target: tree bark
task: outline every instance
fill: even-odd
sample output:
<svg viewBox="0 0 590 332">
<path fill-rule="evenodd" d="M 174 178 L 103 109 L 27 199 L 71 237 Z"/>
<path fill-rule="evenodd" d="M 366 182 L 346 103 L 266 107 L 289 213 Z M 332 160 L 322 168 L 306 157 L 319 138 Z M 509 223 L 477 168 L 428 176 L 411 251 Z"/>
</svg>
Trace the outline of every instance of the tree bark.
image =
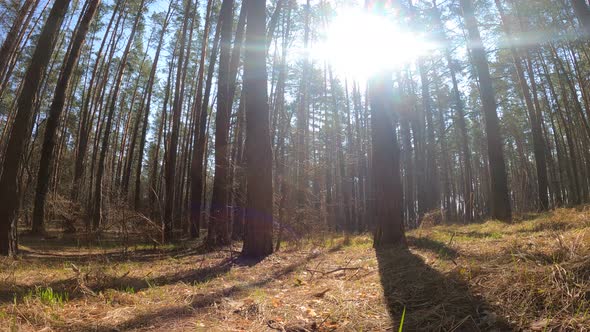
<svg viewBox="0 0 590 332">
<path fill-rule="evenodd" d="M 49 186 L 50 175 L 53 167 L 57 128 L 59 124 L 64 107 L 67 94 L 69 90 L 72 74 L 81 52 L 87 33 L 100 4 L 100 0 L 90 0 L 84 14 L 72 40 L 72 45 L 69 51 L 69 55 L 65 60 L 63 66 L 54 94 L 54 98 L 48 113 L 48 117 L 46 121 L 45 133 L 38 173 L 32 227 L 32 233 L 40 235 L 45 233 L 44 222 L 44 210 L 46 198 Z"/>
<path fill-rule="evenodd" d="M 203 166 L 206 143 L 209 95 L 212 77 L 215 65 L 218 45 L 219 28 L 216 29 L 208 70 L 207 81 L 205 84 L 205 92 L 203 92 L 203 88 L 205 68 L 205 61 L 207 57 L 207 50 L 209 33 L 212 17 L 212 8 L 213 0 L 208 1 L 206 20 L 203 35 L 203 40 L 199 65 L 197 92 L 197 96 L 194 101 L 193 109 L 194 115 L 197 119 L 198 129 L 194 136 L 193 147 L 193 155 L 191 163 L 191 200 L 190 204 L 191 212 L 190 233 L 192 238 L 196 238 L 200 236 L 200 226 L 202 207 L 203 187 L 205 182 L 203 175 Z"/>
<path fill-rule="evenodd" d="M 16 254 L 17 250 L 16 228 L 20 203 L 18 192 L 18 175 L 23 159 L 24 151 L 30 140 L 30 129 L 34 106 L 37 101 L 39 88 L 53 51 L 60 28 L 71 0 L 56 0 L 51 10 L 39 37 L 38 42 L 26 72 L 22 89 L 17 100 L 17 111 L 8 140 L 0 182 L 0 232 L 0 255 Z"/>
<path fill-rule="evenodd" d="M 396 129 L 396 121 L 393 117 L 394 112 L 393 97 L 393 83 L 387 73 L 382 73 L 372 78 L 369 82 L 370 105 L 371 109 L 372 148 L 371 178 L 373 182 L 373 192 L 375 199 L 373 207 L 374 227 L 374 244 L 376 248 L 392 245 L 406 246 L 403 219 L 403 192 L 400 173 L 399 152 Z"/>
<path fill-rule="evenodd" d="M 242 254 L 247 257 L 261 257 L 271 254 L 273 250 L 272 236 L 273 230 L 272 151 L 270 141 L 269 114 L 267 88 L 266 55 L 266 8 L 264 0 L 250 0 L 246 1 L 247 9 L 247 20 L 244 69 L 244 87 L 246 118 L 246 141 L 245 145 L 246 161 L 247 195 L 245 218 L 245 233 Z"/>
<path fill-rule="evenodd" d="M 170 132 L 170 140 L 167 150 L 167 156 L 165 164 L 165 197 L 164 220 L 163 242 L 171 241 L 173 228 L 177 224 L 176 219 L 175 208 L 177 205 L 175 198 L 176 172 L 177 152 L 179 137 L 181 110 L 182 112 L 182 101 L 184 93 L 184 82 L 183 77 L 184 61 L 186 37 L 188 28 L 188 20 L 191 4 L 191 0 L 185 0 L 185 9 L 179 48 L 179 58 L 177 66 L 176 81 L 175 85 L 172 115 L 172 124 Z"/>
<path fill-rule="evenodd" d="M 213 184 L 212 201 L 211 199 L 210 231 L 207 236 L 207 242 L 208 246 L 226 245 L 230 243 L 230 216 L 228 208 L 230 167 L 229 162 L 229 131 L 230 127 L 231 103 L 233 99 L 229 94 L 231 89 L 230 74 L 231 38 L 233 21 L 233 0 L 223 0 L 220 15 L 221 32 L 220 33 L 220 50 L 217 98 L 217 108 L 215 122 L 215 171 Z"/>
<path fill-rule="evenodd" d="M 490 200 L 491 212 L 492 218 L 511 223 L 512 217 L 508 186 L 508 182 L 505 165 L 503 151 L 503 145 L 498 116 L 496 110 L 496 102 L 492 79 L 490 73 L 486 52 L 480 36 L 478 25 L 475 15 L 472 0 L 460 0 L 462 10 L 469 37 L 469 47 L 479 82 L 479 88 L 485 122 L 490 180 L 491 184 Z"/>
</svg>

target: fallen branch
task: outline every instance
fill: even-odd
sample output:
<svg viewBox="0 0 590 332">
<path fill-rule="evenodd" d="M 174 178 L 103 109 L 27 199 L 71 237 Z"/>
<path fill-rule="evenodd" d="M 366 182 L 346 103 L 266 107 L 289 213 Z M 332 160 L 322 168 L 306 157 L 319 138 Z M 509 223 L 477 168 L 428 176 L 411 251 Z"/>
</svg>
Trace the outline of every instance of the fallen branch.
<svg viewBox="0 0 590 332">
<path fill-rule="evenodd" d="M 358 270 L 363 268 L 361 267 L 340 267 L 335 269 L 327 271 L 313 270 L 311 269 L 307 269 L 305 270 L 311 273 L 319 273 L 323 275 L 327 275 L 333 273 L 341 271 L 354 270 Z"/>
<path fill-rule="evenodd" d="M 324 297 L 325 294 L 329 291 L 330 291 L 330 288 L 328 288 L 318 293 L 313 294 L 314 297 L 320 298 Z"/>
</svg>

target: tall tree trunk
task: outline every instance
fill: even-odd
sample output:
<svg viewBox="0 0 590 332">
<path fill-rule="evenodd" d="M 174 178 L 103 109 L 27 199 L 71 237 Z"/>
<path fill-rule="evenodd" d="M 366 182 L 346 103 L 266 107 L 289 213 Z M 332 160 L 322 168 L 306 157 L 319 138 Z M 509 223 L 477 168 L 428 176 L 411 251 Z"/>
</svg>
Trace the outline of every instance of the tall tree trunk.
<svg viewBox="0 0 590 332">
<path fill-rule="evenodd" d="M 374 227 L 374 247 L 380 247 L 391 245 L 406 245 L 403 220 L 403 191 L 400 172 L 399 149 L 396 130 L 396 120 L 393 116 L 394 112 L 393 95 L 393 82 L 387 73 L 382 73 L 372 78 L 369 82 L 370 105 L 371 110 L 372 144 L 371 178 L 373 185 L 373 192 L 375 199 L 373 207 Z"/>
<path fill-rule="evenodd" d="M 149 177 L 150 181 L 149 190 L 149 200 L 152 216 L 154 216 L 156 211 L 161 218 L 162 214 L 160 210 L 160 200 L 158 196 L 160 187 L 159 182 L 158 170 L 159 162 L 159 157 L 163 139 L 165 146 L 166 140 L 164 138 L 168 105 L 170 94 L 170 89 L 172 82 L 174 60 L 174 56 L 170 61 L 164 98 L 157 137 L 155 145 L 155 149 L 152 167 L 151 168 Z M 158 201 L 156 205 L 156 198 L 158 198 Z M 154 208 L 158 206 L 158 209 Z"/>
<path fill-rule="evenodd" d="M 537 181 L 539 205 L 539 210 L 544 211 L 549 208 L 548 185 L 545 147 L 543 139 L 541 123 L 539 116 L 539 110 L 535 109 L 527 81 L 526 80 L 522 61 L 514 45 L 514 41 L 512 38 L 512 33 L 507 21 L 503 8 L 499 0 L 494 0 L 501 17 L 503 27 L 510 44 L 510 50 L 511 54 L 517 74 L 519 83 L 524 97 L 526 106 L 531 124 L 532 129 L 533 145 L 537 175 Z"/>
<path fill-rule="evenodd" d="M 197 96 L 194 101 L 193 109 L 194 115 L 197 119 L 198 127 L 194 136 L 193 147 L 193 155 L 191 165 L 191 203 L 190 201 L 191 212 L 190 233 L 192 238 L 196 238 L 200 236 L 200 224 L 202 207 L 203 187 L 205 182 L 203 176 L 203 164 L 206 145 L 206 139 L 208 112 L 209 93 L 213 71 L 215 66 L 217 50 L 218 46 L 219 28 L 216 28 L 215 38 L 209 64 L 207 80 L 205 88 L 205 97 L 203 94 L 203 88 L 205 68 L 205 61 L 207 57 L 208 38 L 212 19 L 212 7 L 214 0 L 208 0 L 207 11 L 202 43 L 201 54 L 199 65 L 197 89 Z"/>
<path fill-rule="evenodd" d="M 464 203 L 464 221 L 468 223 L 472 222 L 474 218 L 474 203 L 475 195 L 473 185 L 471 154 L 469 147 L 467 128 L 466 124 L 464 107 L 459 89 L 455 71 L 455 66 L 449 50 L 447 48 L 446 53 L 447 61 L 451 74 L 453 89 L 453 94 L 454 106 L 456 113 L 454 119 L 459 129 L 460 142 L 461 148 L 464 173 L 463 197 Z"/>
<path fill-rule="evenodd" d="M 100 150 L 97 173 L 95 181 L 92 227 L 95 232 L 99 227 L 102 220 L 102 181 L 105 169 L 105 161 L 109 143 L 109 139 L 114 113 L 118 103 L 118 99 L 122 78 L 127 64 L 127 60 L 130 50 L 143 11 L 145 0 L 142 0 L 139 7 L 127 44 L 122 57 L 114 83 L 114 89 L 112 93 L 109 111 L 107 115 L 104 131 L 104 134 Z"/>
<path fill-rule="evenodd" d="M 217 108 L 215 122 L 215 170 L 211 204 L 210 231 L 207 236 L 207 242 L 209 246 L 222 245 L 227 245 L 230 241 L 230 216 L 228 208 L 230 167 L 229 162 L 229 131 L 230 127 L 231 103 L 232 98 L 229 94 L 232 83 L 230 81 L 230 72 L 231 40 L 233 20 L 233 0 L 223 0 L 222 6 L 220 12 L 220 22 L 221 26 L 220 39 L 220 51 L 217 98 Z"/>
<path fill-rule="evenodd" d="M 134 200 L 134 206 L 135 210 L 139 210 L 141 206 L 141 197 L 140 193 L 141 175 L 143 163 L 143 154 L 145 149 L 146 139 L 149 123 L 149 118 L 151 106 L 153 87 L 155 83 L 155 76 L 157 72 L 157 68 L 161 51 L 166 33 L 167 27 L 171 16 L 172 8 L 172 2 L 171 2 L 163 24 L 160 36 L 149 77 L 148 82 L 146 95 L 147 99 L 145 102 L 145 108 L 138 154 L 138 160 L 135 177 Z"/>
<path fill-rule="evenodd" d="M 17 100 L 17 111 L 8 140 L 0 182 L 0 232 L 0 255 L 17 254 L 16 230 L 20 201 L 18 193 L 18 175 L 23 159 L 25 149 L 30 140 L 30 129 L 34 106 L 37 101 L 39 88 L 53 51 L 62 22 L 66 14 L 70 0 L 56 0 L 51 10 L 39 37 L 38 42 L 25 75 L 24 84 Z"/>
<path fill-rule="evenodd" d="M 48 113 L 48 117 L 46 121 L 45 133 L 37 179 L 37 185 L 35 197 L 35 202 L 33 214 L 32 233 L 40 235 L 45 233 L 44 222 L 44 210 L 46 197 L 49 186 L 49 182 L 54 160 L 54 151 L 56 140 L 56 133 L 61 118 L 73 71 L 77 63 L 79 57 L 88 31 L 91 23 L 98 9 L 101 0 L 90 0 L 83 16 L 74 35 L 68 57 L 64 61 L 63 68 L 59 77 L 54 94 L 54 98 Z"/>
<path fill-rule="evenodd" d="M 118 167 L 117 170 L 116 181 L 120 181 L 120 194 L 123 199 L 127 200 L 131 175 L 131 169 L 133 164 L 138 133 L 140 126 L 148 88 L 145 85 L 140 97 L 139 107 L 135 112 L 135 118 L 132 124 L 131 134 L 129 136 L 129 124 L 126 129 L 124 137 L 121 143 Z M 140 81 L 143 75 L 137 75 L 134 86 L 134 90 L 129 108 L 128 123 L 131 123 L 133 118 L 132 114 L 135 102 L 139 93 Z M 153 35 L 154 31 L 148 40 L 148 43 L 142 60 L 139 66 L 140 70 L 144 67 L 150 47 Z M 129 141 L 127 152 L 125 152 L 125 146 L 127 141 Z"/>
<path fill-rule="evenodd" d="M 426 130 L 426 133 L 422 132 L 420 139 L 424 140 L 422 143 L 424 147 L 420 153 L 424 154 L 420 157 L 425 159 L 422 164 L 423 168 L 423 180 L 420 191 L 424 193 L 421 202 L 418 202 L 419 212 L 419 220 L 427 213 L 439 206 L 439 186 L 437 172 L 437 166 L 435 148 L 435 140 L 433 120 L 433 114 L 430 87 L 430 83 L 424 57 L 420 57 L 417 62 L 421 85 L 422 107 L 423 115 L 420 115 L 419 123 L 424 124 L 423 118 L 426 118 L 426 129 L 423 125 L 420 130 Z"/>
<path fill-rule="evenodd" d="M 273 252 L 272 236 L 273 232 L 273 200 L 272 177 L 272 151 L 270 141 L 269 114 L 267 88 L 266 55 L 266 8 L 264 0 L 249 0 L 246 2 L 247 8 L 247 20 L 244 69 L 244 87 L 246 118 L 246 144 L 245 148 L 246 158 L 247 197 L 245 217 L 245 229 L 244 244 L 242 254 L 249 257 L 259 257 L 268 255 Z"/>
<path fill-rule="evenodd" d="M 236 114 L 235 138 L 232 155 L 232 162 L 233 166 L 232 175 L 232 179 L 230 185 L 233 188 L 231 202 L 233 206 L 232 239 L 236 240 L 243 239 L 243 208 L 245 201 L 245 181 L 243 167 L 245 161 L 243 151 L 244 143 L 245 119 L 243 97 L 240 100 Z M 243 44 L 246 19 L 246 12 L 247 6 L 241 5 L 238 21 L 230 63 L 230 88 L 229 97 L 231 100 L 230 107 L 233 107 L 233 102 L 236 92 L 237 84 L 236 80 L 240 61 L 240 56 Z"/>
<path fill-rule="evenodd" d="M 38 1 L 34 0 L 25 0 L 18 12 L 16 17 L 9 31 L 7 32 L 6 37 L 0 48 L 0 82 L 4 81 L 4 76 L 8 69 L 10 60 L 18 47 L 19 37 L 19 32 L 23 29 L 23 25 L 30 11 L 35 9 Z M 2 96 L 2 89 L 0 89 L 0 96 Z"/>
<path fill-rule="evenodd" d="M 95 80 L 99 78 L 99 69 L 104 62 L 101 62 L 103 50 L 107 43 L 107 37 L 120 7 L 125 1 L 118 1 L 114 9 L 100 47 L 98 51 L 96 61 L 93 68 L 87 91 L 87 95 L 82 107 L 80 118 L 80 123 L 78 133 L 78 138 L 76 148 L 76 155 L 74 165 L 74 176 L 72 188 L 70 194 L 70 198 L 75 201 L 78 197 L 82 178 L 84 173 L 84 166 L 92 120 L 90 113 L 90 108 L 92 103 L 100 93 L 99 91 L 100 85 L 95 88 Z M 112 37 L 113 43 L 117 33 L 118 26 L 123 15 L 119 15 Z"/>
<path fill-rule="evenodd" d="M 353 230 L 351 218 L 351 208 L 350 203 L 351 191 L 346 174 L 344 152 L 344 148 L 342 144 L 341 123 L 336 94 L 336 81 L 334 78 L 331 68 L 328 68 L 330 84 L 330 90 L 334 115 L 335 135 L 336 155 L 340 177 L 340 201 L 338 205 L 344 213 L 344 229 L 348 232 L 352 232 Z"/>
<path fill-rule="evenodd" d="M 163 242 L 171 241 L 173 228 L 177 224 L 175 210 L 177 203 L 175 199 L 176 171 L 177 152 L 179 137 L 181 110 L 182 112 L 182 101 L 184 93 L 184 85 L 183 74 L 186 38 L 188 27 L 188 19 L 190 15 L 191 0 L 185 0 L 184 18 L 182 26 L 179 49 L 179 58 L 177 66 L 176 81 L 175 85 L 172 115 L 172 124 L 170 132 L 170 140 L 167 150 L 167 156 L 165 164 L 165 197 L 164 220 Z"/>
<path fill-rule="evenodd" d="M 304 59 L 303 69 L 299 94 L 299 99 L 297 115 L 296 148 L 296 180 L 297 184 L 296 191 L 296 223 L 299 223 L 303 217 L 303 211 L 307 204 L 307 191 L 308 187 L 307 172 L 307 161 L 308 143 L 307 141 L 308 123 L 307 115 L 308 111 L 308 79 L 310 68 L 309 57 L 306 55 Z M 304 49 L 307 49 L 310 37 L 310 20 L 311 10 L 310 1 L 307 0 L 305 11 L 304 44 Z"/>
<path fill-rule="evenodd" d="M 491 217 L 502 221 L 511 222 L 512 216 L 508 187 L 508 183 L 503 152 L 503 145 L 498 116 L 496 110 L 496 100 L 485 49 L 480 36 L 478 25 L 475 15 L 472 0 L 460 0 L 462 10 L 469 37 L 469 46 L 479 82 L 479 87 L 483 113 L 485 118 L 485 123 L 488 153 L 489 170 L 491 186 L 490 200 L 491 210 Z"/>
</svg>

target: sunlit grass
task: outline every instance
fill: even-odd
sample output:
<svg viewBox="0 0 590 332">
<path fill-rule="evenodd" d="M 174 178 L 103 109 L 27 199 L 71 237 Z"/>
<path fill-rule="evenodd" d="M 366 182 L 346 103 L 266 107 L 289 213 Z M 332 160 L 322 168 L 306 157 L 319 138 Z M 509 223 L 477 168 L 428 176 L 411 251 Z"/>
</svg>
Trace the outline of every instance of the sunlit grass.
<svg viewBox="0 0 590 332">
<path fill-rule="evenodd" d="M 35 291 L 31 291 L 23 297 L 23 302 L 28 305 L 34 300 L 38 300 L 42 303 L 48 305 L 58 305 L 62 306 L 69 300 L 69 296 L 67 292 L 63 292 L 63 293 L 55 291 L 50 287 L 35 287 Z M 15 298 L 15 302 L 17 301 Z"/>
</svg>

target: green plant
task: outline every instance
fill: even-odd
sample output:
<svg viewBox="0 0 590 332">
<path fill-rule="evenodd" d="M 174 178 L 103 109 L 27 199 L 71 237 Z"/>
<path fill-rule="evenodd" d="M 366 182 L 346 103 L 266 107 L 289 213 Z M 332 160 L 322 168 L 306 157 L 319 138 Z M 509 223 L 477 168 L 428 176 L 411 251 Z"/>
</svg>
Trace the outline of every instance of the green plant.
<svg viewBox="0 0 590 332">
<path fill-rule="evenodd" d="M 405 317 L 406 312 L 406 308 L 405 305 L 402 313 L 402 316 L 400 322 L 399 329 L 398 327 L 398 332 L 403 332 L 403 328 Z"/>
<path fill-rule="evenodd" d="M 63 306 L 69 299 L 69 294 L 66 292 L 61 293 L 54 290 L 50 287 L 45 288 L 37 286 L 34 291 L 35 292 L 31 291 L 22 299 L 26 302 L 32 299 L 37 299 L 43 303 L 49 305 L 58 305 Z"/>
</svg>

